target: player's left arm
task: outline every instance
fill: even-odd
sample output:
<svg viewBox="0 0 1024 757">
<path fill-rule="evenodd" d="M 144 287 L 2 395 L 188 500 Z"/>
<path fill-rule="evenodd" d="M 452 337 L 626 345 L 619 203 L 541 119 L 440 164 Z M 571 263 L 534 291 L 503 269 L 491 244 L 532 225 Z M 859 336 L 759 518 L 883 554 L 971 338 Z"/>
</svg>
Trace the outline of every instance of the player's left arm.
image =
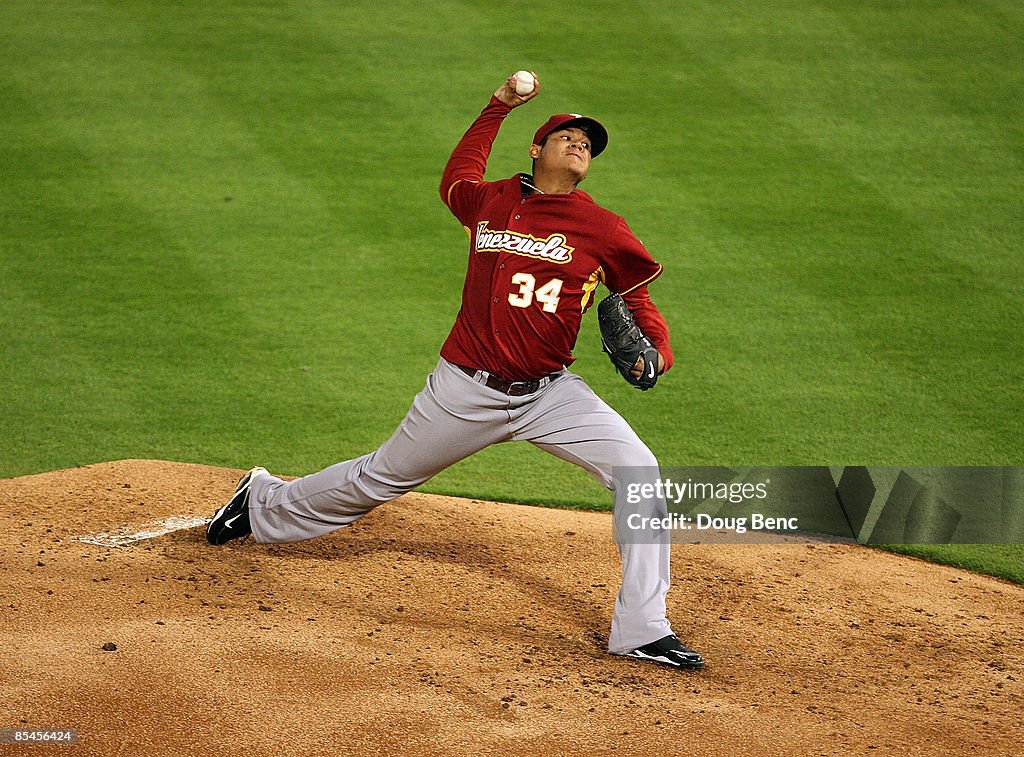
<svg viewBox="0 0 1024 757">
<path fill-rule="evenodd" d="M 623 299 L 633 315 L 637 325 L 646 337 L 647 336 L 658 350 L 659 360 L 659 374 L 663 374 L 671 368 L 674 363 L 674 354 L 671 347 L 668 324 L 650 297 L 647 285 L 643 285 L 623 295 Z M 633 371 L 638 375 L 642 369 L 642 365 L 638 365 Z"/>
<path fill-rule="evenodd" d="M 624 220 L 618 217 L 611 235 L 612 257 L 606 269 L 606 283 L 612 291 L 619 293 L 632 313 L 637 326 L 651 341 L 659 352 L 659 374 L 666 372 L 674 365 L 674 354 L 671 346 L 668 324 L 650 297 L 648 287 L 663 273 L 663 267 L 654 260 L 644 245 L 632 232 Z M 633 373 L 639 376 L 643 362 L 639 362 Z"/>
</svg>

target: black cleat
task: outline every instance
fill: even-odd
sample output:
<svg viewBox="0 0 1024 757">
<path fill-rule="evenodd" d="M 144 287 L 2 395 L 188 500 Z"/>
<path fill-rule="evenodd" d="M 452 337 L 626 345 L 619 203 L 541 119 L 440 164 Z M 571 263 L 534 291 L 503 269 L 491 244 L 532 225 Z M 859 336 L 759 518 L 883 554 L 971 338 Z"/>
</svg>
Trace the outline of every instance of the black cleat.
<svg viewBox="0 0 1024 757">
<path fill-rule="evenodd" d="M 247 472 L 239 481 L 234 494 L 230 501 L 218 510 L 214 515 L 208 525 L 206 533 L 208 542 L 214 545 L 221 545 L 230 540 L 247 536 L 252 533 L 249 515 L 249 498 L 251 482 L 255 472 L 266 472 L 265 468 L 257 467 Z"/>
<path fill-rule="evenodd" d="M 684 645 L 673 635 L 670 635 L 658 640 L 637 648 L 625 654 L 626 657 L 654 662 L 661 665 L 678 669 L 701 670 L 704 666 L 704 660 L 700 654 Z"/>
</svg>

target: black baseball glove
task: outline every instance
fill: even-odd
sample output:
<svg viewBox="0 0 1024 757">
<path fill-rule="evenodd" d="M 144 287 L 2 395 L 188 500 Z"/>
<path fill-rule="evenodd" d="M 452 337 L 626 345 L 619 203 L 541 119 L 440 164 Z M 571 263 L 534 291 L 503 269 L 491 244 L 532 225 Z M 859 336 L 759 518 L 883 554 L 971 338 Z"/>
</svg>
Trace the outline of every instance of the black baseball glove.
<svg viewBox="0 0 1024 757">
<path fill-rule="evenodd" d="M 598 304 L 598 322 L 602 337 L 602 346 L 616 368 L 626 381 L 641 390 L 645 391 L 654 387 L 658 378 L 659 354 L 657 349 L 636 324 L 632 313 L 620 294 L 612 294 Z M 638 378 L 632 372 L 637 362 L 642 356 L 644 360 L 642 374 Z"/>
</svg>

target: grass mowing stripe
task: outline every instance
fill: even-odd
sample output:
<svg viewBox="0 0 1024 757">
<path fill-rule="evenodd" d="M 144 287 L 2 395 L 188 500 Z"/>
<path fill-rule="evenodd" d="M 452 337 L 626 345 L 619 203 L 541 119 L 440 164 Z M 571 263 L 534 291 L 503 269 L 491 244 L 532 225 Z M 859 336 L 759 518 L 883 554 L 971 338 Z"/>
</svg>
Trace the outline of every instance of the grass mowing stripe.
<svg viewBox="0 0 1024 757">
<path fill-rule="evenodd" d="M 62 136 L 50 132 L 47 139 L 60 147 L 61 190 L 32 196 L 32 202 L 23 204 L 4 241 L 8 285 L 3 320 L 10 325 L 6 354 L 13 391 L 8 409 L 47 417 L 39 423 L 60 425 L 60 452 L 80 463 L 153 443 L 152 436 L 184 424 L 196 385 L 195 361 L 204 362 L 200 375 L 219 367 L 213 344 L 218 314 L 233 322 L 239 314 L 220 311 L 214 291 L 202 292 L 201 281 L 184 250 L 168 234 L 154 228 L 134 200 L 110 186 L 102 157 L 87 157 Z M 192 319 L 196 295 L 205 297 L 207 311 L 202 322 Z M 8 465 L 30 465 L 12 450 L 3 456 Z"/>
<path fill-rule="evenodd" d="M 33 107 L 48 109 L 37 125 L 53 142 L 68 145 L 60 153 L 60 165 L 30 165 L 28 198 L 38 193 L 38 174 L 62 174 L 60 184 L 48 190 L 59 202 L 48 207 L 35 200 L 37 213 L 17 217 L 32 254 L 19 258 L 25 265 L 21 283 L 41 307 L 50 307 L 70 340 L 54 358 L 61 370 L 50 374 L 65 389 L 75 386 L 80 410 L 62 423 L 83 431 L 74 443 L 105 459 L 121 449 L 176 449 L 171 458 L 200 452 L 206 460 L 219 458 L 215 445 L 206 451 L 191 442 L 207 434 L 212 406 L 218 419 L 230 418 L 236 435 L 252 442 L 248 412 L 255 395 L 272 407 L 281 398 L 271 389 L 258 391 L 239 379 L 250 355 L 232 355 L 233 346 L 252 320 L 245 291 L 260 292 L 273 267 L 262 248 L 231 249 L 232 215 L 243 234 L 262 222 L 275 244 L 293 252 L 297 222 L 311 205 L 288 179 L 258 154 L 248 151 L 243 162 L 262 183 L 262 198 L 277 198 L 275 205 L 300 207 L 273 223 L 273 214 L 255 206 L 238 214 L 245 201 L 225 206 L 218 182 L 224 181 L 224 150 L 238 162 L 238 146 L 245 148 L 244 132 L 228 124 L 212 131 L 231 144 L 216 144 L 218 137 L 204 137 L 206 126 L 219 120 L 189 82 L 175 84 L 173 67 L 158 63 L 140 67 L 138 57 L 125 56 L 126 66 L 152 72 L 156 80 L 143 90 L 162 93 L 155 111 L 139 110 L 139 102 L 120 102 L 119 82 L 133 79 L 129 70 L 99 80 L 113 85 L 107 93 L 91 74 L 121 58 L 106 47 L 96 62 L 90 57 L 91 49 L 79 52 L 77 76 L 61 79 L 50 99 L 40 98 L 41 87 L 32 87 Z M 183 119 L 161 109 L 168 88 L 189 104 Z M 194 145 L 200 153 L 190 161 L 175 162 Z M 145 172 L 156 165 L 172 167 L 154 176 Z M 29 392 L 20 397 L 48 408 Z M 81 107 L 86 99 L 97 104 L 93 110 Z M 190 218 L 194 226 L 179 226 L 181 218 Z M 45 355 L 45 346 L 37 345 L 34 353 Z M 11 311 L 12 322 L 25 312 Z M 41 241 L 57 235 L 52 246 Z"/>
<path fill-rule="evenodd" d="M 367 387 L 344 367 L 363 364 L 373 349 L 386 350 L 395 337 L 416 336 L 416 324 L 407 324 L 405 332 L 378 326 L 376 334 L 348 321 L 343 297 L 364 303 L 386 293 L 368 292 L 364 270 L 379 272 L 377 249 L 356 238 L 325 264 L 319 244 L 337 211 L 303 190 L 310 182 L 279 171 L 276 155 L 223 114 L 218 101 L 207 94 L 205 80 L 182 70 L 147 41 L 132 50 L 117 50 L 117 39 L 137 40 L 138 34 L 112 32 L 95 62 L 91 43 L 79 51 L 77 75 L 59 83 L 46 124 L 69 124 L 68 131 L 90 151 L 98 185 L 73 192 L 76 199 L 109 194 L 109 208 L 93 205 L 80 221 L 61 209 L 47 215 L 42 226 L 59 219 L 54 227 L 71 236 L 88 227 L 96 233 L 96 254 L 113 280 L 109 286 L 90 268 L 81 282 L 73 264 L 49 267 L 81 286 L 88 281 L 98 282 L 87 301 L 117 316 L 125 315 L 119 281 L 156 308 L 171 306 L 142 269 L 134 272 L 150 283 L 136 288 L 117 248 L 119 230 L 136 226 L 118 206 L 132 203 L 181 238 L 157 242 L 153 247 L 188 249 L 197 264 L 207 269 L 206 284 L 223 287 L 231 310 L 210 366 L 209 392 L 194 393 L 199 385 L 187 379 L 183 388 L 204 428 L 190 427 L 179 414 L 146 427 L 176 434 L 177 453 L 168 456 L 202 454 L 204 461 L 219 461 L 231 446 L 281 446 L 281 429 L 294 414 L 303 418 L 302 429 L 323 411 L 317 404 L 347 385 L 359 389 L 341 403 L 330 400 L 337 423 L 308 441 L 305 433 L 288 434 L 286 444 L 302 462 L 284 470 L 305 469 L 314 450 L 318 456 L 355 454 L 382 441 L 382 435 L 362 422 L 392 404 L 380 399 L 381 381 Z M 152 345 L 152 336 L 129 321 L 99 324 L 115 328 L 84 345 L 86 357 L 131 386 L 157 408 L 162 376 L 171 384 L 183 378 L 163 363 L 167 358 L 187 353 L 198 359 L 193 343 L 211 344 L 210 332 L 184 340 L 170 311 L 168 351 L 165 355 L 132 355 L 126 370 L 122 359 L 106 354 L 117 340 L 118 324 L 129 338 Z M 173 289 L 186 297 L 186 316 L 197 306 L 196 318 L 209 318 L 212 301 L 185 275 Z M 131 86 L 132 91 L 150 93 L 152 102 L 144 103 L 122 97 L 121 83 L 133 77 L 154 76 L 152 84 Z M 108 407 L 99 399 L 82 403 L 89 423 L 98 423 Z M 182 273 L 181 262 L 140 255 L 140 263 Z M 152 184 L 141 169 L 155 165 L 173 169 Z M 110 64 L 108 59 L 125 61 L 122 75 L 92 72 Z M 406 395 L 410 396 L 437 355 L 429 354 Z M 104 108 L 83 114 L 78 109 L 83 99 L 103 102 Z M 195 197 L 194 186 L 215 186 L 211 198 Z M 238 172 L 236 185 L 220 190 L 226 175 Z M 390 290 L 389 307 L 403 308 L 402 298 Z M 38 79 L 50 79 L 45 72 L 34 81 L 33 94 L 45 92 Z M 110 444 L 99 444 L 93 453 L 107 458 Z M 128 410 L 118 397 L 112 402 L 114 414 Z M 234 196 L 232 205 L 221 205 L 223 190 Z M 228 403 L 216 402 L 217 389 L 230 395 Z M 335 440 L 342 429 L 350 447 L 346 449 Z M 86 310 L 76 314 L 84 322 L 96 313 Z M 309 333 L 325 333 L 323 341 L 309 340 Z M 349 333 L 364 341 L 345 345 Z M 94 79 L 102 83 L 99 92 L 89 89 Z M 231 370 L 218 372 L 216 357 Z M 160 213 L 173 206 L 177 219 Z M 202 206 L 205 199 L 212 201 L 211 215 Z M 347 197 L 342 193 L 336 204 L 344 208 Z M 109 224 L 112 237 L 98 236 Z M 228 212 L 238 223 L 223 222 Z M 239 343 L 251 333 L 252 343 Z M 115 219 L 103 216 L 116 209 Z"/>
<path fill-rule="evenodd" d="M 750 172 L 728 173 L 739 166 L 721 151 L 705 153 L 700 169 L 713 172 L 722 165 L 709 183 L 719 188 L 723 204 L 714 208 L 713 226 L 751 237 L 738 247 L 746 255 L 771 254 L 770 263 L 781 276 L 765 284 L 791 293 L 793 286 L 820 298 L 823 314 L 848 312 L 849 324 L 860 331 L 866 354 L 876 357 L 863 374 L 866 380 L 889 373 L 878 369 L 883 365 L 895 366 L 904 375 L 905 398 L 922 397 L 914 416 L 931 416 L 932 427 L 921 430 L 922 442 L 934 446 L 926 454 L 944 453 L 956 460 L 964 445 L 962 428 L 934 429 L 958 404 L 965 412 L 959 422 L 978 426 L 975 384 L 981 371 L 989 369 L 985 389 L 1003 396 L 1017 392 L 1012 366 L 1014 324 L 1020 322 L 1018 308 L 999 296 L 999 287 L 973 278 L 967 266 L 937 258 L 920 239 L 924 231 L 891 208 L 860 175 L 835 160 L 826 143 L 818 150 L 803 124 L 787 115 L 789 110 L 774 105 L 772 88 L 749 86 L 749 71 L 725 53 L 709 65 L 717 82 L 739 81 L 729 112 L 745 115 L 741 154 Z M 967 433 L 979 433 L 982 458 L 995 449 L 1015 449 L 1004 438 L 1019 439 L 1019 428 L 1004 422 L 1005 414 L 996 413 L 982 422 L 1004 423 L 1003 436 L 986 442 L 987 428 L 968 428 Z M 821 260 L 820 249 L 842 252 L 846 276 L 837 283 Z M 985 350 L 1009 349 L 1011 359 L 993 364 Z M 964 281 L 982 289 L 981 295 L 964 304 Z M 968 365 L 955 353 L 975 347 L 980 354 Z M 917 259 L 896 248 L 900 241 L 917 250 Z M 856 274 L 874 276 L 857 289 Z M 726 146 L 735 150 L 738 139 L 734 134 Z M 718 83 L 717 96 L 731 87 Z M 947 312 L 947 325 L 934 317 Z M 866 57 L 849 50 L 852 61 Z M 758 145 L 756 135 L 772 135 Z M 723 127 L 718 119 L 706 131 Z M 962 446 L 945 447 L 951 438 Z M 907 446 L 920 449 L 916 438 Z M 979 332 L 988 342 L 979 345 Z M 777 225 L 783 219 L 792 229 Z"/>
</svg>

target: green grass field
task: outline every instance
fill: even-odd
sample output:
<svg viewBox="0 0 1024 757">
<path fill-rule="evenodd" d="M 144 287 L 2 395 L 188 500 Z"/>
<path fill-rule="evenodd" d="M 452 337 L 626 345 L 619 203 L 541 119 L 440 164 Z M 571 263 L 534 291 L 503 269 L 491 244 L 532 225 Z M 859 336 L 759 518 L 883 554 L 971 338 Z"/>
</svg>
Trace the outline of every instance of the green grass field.
<svg viewBox="0 0 1024 757">
<path fill-rule="evenodd" d="M 304 474 L 374 448 L 391 433 L 432 366 L 458 306 L 465 263 L 465 234 L 437 198 L 436 186 L 449 151 L 503 77 L 521 67 L 538 71 L 543 93 L 508 119 L 491 158 L 491 178 L 528 168 L 526 151 L 535 127 L 553 112 L 585 112 L 605 122 L 612 140 L 583 187 L 625 218 L 668 271 L 651 291 L 672 327 L 678 367 L 648 395 L 628 389 L 600 353 L 593 317 L 581 333 L 575 369 L 636 427 L 665 465 L 1024 465 L 1024 221 L 1024 7 L 1016 2 L 714 2 L 588 3 L 574 11 L 547 5 L 474 2 L 111 2 L 11 0 L 0 5 L 0 251 L 3 266 L 0 477 L 113 459 L 148 457 Z M 467 460 L 430 482 L 428 491 L 575 506 L 608 505 L 607 494 L 584 474 L 523 445 L 505 445 Z"/>
</svg>

